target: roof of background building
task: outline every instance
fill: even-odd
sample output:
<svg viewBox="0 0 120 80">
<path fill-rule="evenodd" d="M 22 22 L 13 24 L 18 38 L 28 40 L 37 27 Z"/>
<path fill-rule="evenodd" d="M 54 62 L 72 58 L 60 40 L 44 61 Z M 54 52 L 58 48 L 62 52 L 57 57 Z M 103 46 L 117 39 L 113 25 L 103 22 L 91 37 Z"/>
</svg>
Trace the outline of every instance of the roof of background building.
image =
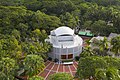
<svg viewBox="0 0 120 80">
<path fill-rule="evenodd" d="M 120 34 L 114 33 L 110 33 L 109 37 L 108 35 L 108 40 L 110 40 L 115 37 L 119 35 Z"/>
<path fill-rule="evenodd" d="M 78 31 L 80 32 L 77 34 L 82 35 L 86 35 L 86 32 L 82 31 Z"/>
<path fill-rule="evenodd" d="M 102 36 L 96 36 L 98 37 L 94 37 L 88 42 L 93 42 L 95 39 L 100 40 L 104 40 L 104 37 Z"/>
<path fill-rule="evenodd" d="M 78 35 L 88 36 L 93 37 L 94 36 L 91 32 L 85 31 L 79 31 Z"/>
</svg>

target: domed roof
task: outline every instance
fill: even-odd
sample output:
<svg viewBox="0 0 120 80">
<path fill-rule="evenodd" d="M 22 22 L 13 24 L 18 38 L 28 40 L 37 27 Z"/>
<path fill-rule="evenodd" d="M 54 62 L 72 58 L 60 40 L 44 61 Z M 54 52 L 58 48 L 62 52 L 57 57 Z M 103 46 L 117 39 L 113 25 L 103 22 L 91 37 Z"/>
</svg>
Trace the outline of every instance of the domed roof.
<svg viewBox="0 0 120 80">
<path fill-rule="evenodd" d="M 71 29 L 71 28 L 64 26 L 57 28 L 55 31 L 56 36 L 64 35 L 68 34 L 66 35 L 73 35 L 74 34 L 74 30 Z"/>
</svg>

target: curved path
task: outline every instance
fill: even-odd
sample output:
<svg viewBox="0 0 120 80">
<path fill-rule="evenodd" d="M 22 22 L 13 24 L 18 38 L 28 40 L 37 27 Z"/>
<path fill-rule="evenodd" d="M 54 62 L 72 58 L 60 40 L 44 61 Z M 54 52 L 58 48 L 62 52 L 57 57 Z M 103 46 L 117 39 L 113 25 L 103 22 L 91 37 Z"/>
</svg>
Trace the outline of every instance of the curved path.
<svg viewBox="0 0 120 80">
<path fill-rule="evenodd" d="M 44 80 L 48 80 L 49 75 L 60 72 L 63 72 L 71 74 L 72 76 L 76 76 L 75 75 L 77 68 L 78 63 L 76 61 L 72 62 L 74 63 L 70 65 L 58 64 L 55 63 L 50 61 L 46 61 L 48 62 L 45 62 L 45 65 L 46 67 L 43 72 L 39 73 L 38 75 L 43 77 L 46 79 Z"/>
</svg>

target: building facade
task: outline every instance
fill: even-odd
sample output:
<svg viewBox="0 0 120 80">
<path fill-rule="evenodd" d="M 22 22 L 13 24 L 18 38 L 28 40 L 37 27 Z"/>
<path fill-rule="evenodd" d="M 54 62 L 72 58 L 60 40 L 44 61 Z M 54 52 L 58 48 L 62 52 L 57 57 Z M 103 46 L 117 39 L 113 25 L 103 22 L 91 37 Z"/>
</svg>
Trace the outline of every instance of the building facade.
<svg viewBox="0 0 120 80">
<path fill-rule="evenodd" d="M 51 57 L 52 59 L 56 59 L 56 57 L 59 61 L 68 60 L 73 60 L 76 56 L 80 56 L 78 55 L 82 52 L 82 48 L 83 42 L 82 38 L 77 35 L 74 34 L 74 30 L 73 30 L 70 28 L 65 26 L 61 26 L 63 27 L 60 27 L 54 30 L 52 30 L 49 36 L 49 39 L 46 40 L 48 41 L 52 44 L 53 48 L 51 53 L 48 54 L 50 58 Z"/>
</svg>

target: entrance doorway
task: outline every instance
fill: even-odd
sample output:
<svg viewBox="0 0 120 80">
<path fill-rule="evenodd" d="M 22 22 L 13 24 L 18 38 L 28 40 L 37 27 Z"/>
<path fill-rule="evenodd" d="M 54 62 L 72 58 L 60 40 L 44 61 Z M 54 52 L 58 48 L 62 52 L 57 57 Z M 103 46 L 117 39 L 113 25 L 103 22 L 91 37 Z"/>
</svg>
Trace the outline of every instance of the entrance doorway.
<svg viewBox="0 0 120 80">
<path fill-rule="evenodd" d="M 73 59 L 73 54 L 69 54 L 67 55 L 61 55 L 61 59 Z"/>
</svg>

